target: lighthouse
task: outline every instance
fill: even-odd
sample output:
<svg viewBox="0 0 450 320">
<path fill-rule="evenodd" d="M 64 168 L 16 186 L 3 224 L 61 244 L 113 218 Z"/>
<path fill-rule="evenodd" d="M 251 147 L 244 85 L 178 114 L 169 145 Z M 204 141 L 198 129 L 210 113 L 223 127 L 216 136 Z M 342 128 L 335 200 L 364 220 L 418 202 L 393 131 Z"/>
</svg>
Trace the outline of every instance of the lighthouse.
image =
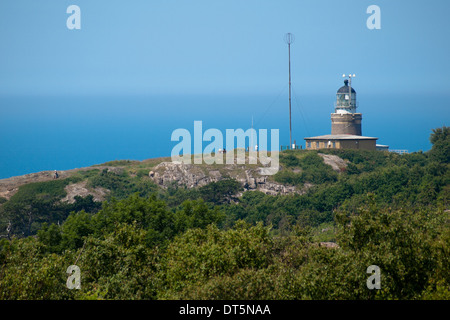
<svg viewBox="0 0 450 320">
<path fill-rule="evenodd" d="M 356 92 L 351 85 L 351 79 L 356 75 L 349 75 L 349 79 L 344 80 L 344 86 L 338 89 L 336 96 L 335 107 L 335 112 L 331 114 L 331 121 L 332 123 L 331 134 L 336 135 L 344 134 L 361 136 L 362 132 L 361 128 L 362 114 L 356 112 L 357 107 Z"/>
<path fill-rule="evenodd" d="M 357 98 L 355 89 L 351 86 L 351 80 L 356 76 L 351 74 L 344 81 L 344 85 L 337 90 L 334 106 L 334 111 L 331 115 L 331 134 L 304 138 L 306 141 L 306 149 L 315 150 L 328 148 L 337 149 L 348 149 L 377 150 L 376 142 L 379 138 L 362 136 L 361 122 L 362 120 L 362 114 L 357 112 Z M 344 79 L 347 76 L 343 75 Z"/>
</svg>

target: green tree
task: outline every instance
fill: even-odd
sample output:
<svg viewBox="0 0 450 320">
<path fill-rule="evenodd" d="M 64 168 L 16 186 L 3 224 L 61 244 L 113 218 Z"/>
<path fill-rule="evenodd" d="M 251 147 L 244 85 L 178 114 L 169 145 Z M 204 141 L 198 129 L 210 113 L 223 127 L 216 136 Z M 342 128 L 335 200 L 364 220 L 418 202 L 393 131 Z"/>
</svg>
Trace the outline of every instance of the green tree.
<svg viewBox="0 0 450 320">
<path fill-rule="evenodd" d="M 14 239 L 6 245 L 2 244 L 0 266 L 0 300 L 38 300 L 61 299 L 69 299 L 74 298 L 74 292 L 66 287 L 66 283 L 68 275 L 66 273 L 67 267 L 73 263 L 74 259 L 73 253 L 68 252 L 64 255 L 50 254 L 46 254 L 42 244 L 38 240 L 32 237 L 21 239 Z"/>
<path fill-rule="evenodd" d="M 173 242 L 169 245 L 163 259 L 159 273 L 161 281 L 161 289 L 158 294 L 159 298 L 181 298 L 185 297 L 186 292 L 215 277 L 231 276 L 242 268 L 258 269 L 265 268 L 271 263 L 271 257 L 269 253 L 273 244 L 268 229 L 260 225 L 252 227 L 240 221 L 234 228 L 226 231 L 221 231 L 214 225 L 209 225 L 205 230 L 199 229 L 190 229 L 182 235 L 175 238 Z"/>
<path fill-rule="evenodd" d="M 440 211 L 429 211 L 423 208 L 415 209 L 400 209 L 378 208 L 372 198 L 368 208 L 362 208 L 354 215 L 348 216 L 348 213 L 340 212 L 337 216 L 340 228 L 338 236 L 338 242 L 353 261 L 354 265 L 360 269 L 373 265 L 380 266 L 382 273 L 382 288 L 377 294 L 377 298 L 384 299 L 418 299 L 436 273 L 446 273 L 442 268 L 447 263 L 442 261 L 443 256 L 436 249 L 435 242 L 440 239 L 443 228 L 448 229 L 448 215 Z"/>
<path fill-rule="evenodd" d="M 183 203 L 180 209 L 175 212 L 175 228 L 177 233 L 183 232 L 191 228 L 206 228 L 210 224 L 219 224 L 225 217 L 224 213 L 215 207 L 211 210 L 203 200 L 199 199 L 200 200 L 188 200 Z"/>
<path fill-rule="evenodd" d="M 166 203 L 158 199 L 153 195 L 147 198 L 140 197 L 138 194 L 134 194 L 120 201 L 113 199 L 102 208 L 97 214 L 92 217 L 92 222 L 95 227 L 95 235 L 99 236 L 105 233 L 113 231 L 119 223 L 130 224 L 136 222 L 139 227 L 146 230 L 149 244 L 153 245 L 160 244 L 170 239 L 175 235 L 174 220 L 174 215 L 172 211 L 168 210 Z"/>
<path fill-rule="evenodd" d="M 44 245 L 47 252 L 54 253 L 58 253 L 62 250 L 61 245 L 62 235 L 61 228 L 55 224 L 51 224 L 49 227 L 47 223 L 43 223 L 42 228 L 36 233 L 40 242 Z"/>
<path fill-rule="evenodd" d="M 233 179 L 227 179 L 216 182 L 212 182 L 204 186 L 200 187 L 198 191 L 200 195 L 205 201 L 217 204 L 229 203 L 232 197 L 236 195 L 239 191 L 243 190 L 241 184 L 237 181 Z"/>
<path fill-rule="evenodd" d="M 430 156 L 435 160 L 439 162 L 446 163 L 450 163 L 450 127 L 442 126 L 444 127 L 433 129 L 430 138 L 430 142 L 432 143 L 432 147 L 430 151 Z"/>
<path fill-rule="evenodd" d="M 115 230 L 107 234 L 102 238 L 91 236 L 87 237 L 85 248 L 78 251 L 79 259 L 77 263 L 81 270 L 82 288 L 77 293 L 76 299 L 88 299 L 93 298 L 125 300 L 144 299 L 154 299 L 156 294 L 156 279 L 154 275 L 158 258 L 158 248 L 148 248 L 146 231 L 140 227 L 137 222 L 128 224 L 122 223 L 117 224 Z"/>
</svg>

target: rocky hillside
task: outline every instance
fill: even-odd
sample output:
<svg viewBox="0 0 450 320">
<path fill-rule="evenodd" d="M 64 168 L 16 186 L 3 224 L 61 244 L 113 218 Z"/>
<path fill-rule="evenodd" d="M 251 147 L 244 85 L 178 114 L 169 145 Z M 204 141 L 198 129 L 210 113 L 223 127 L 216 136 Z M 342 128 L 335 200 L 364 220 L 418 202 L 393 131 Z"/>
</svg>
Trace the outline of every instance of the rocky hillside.
<svg viewBox="0 0 450 320">
<path fill-rule="evenodd" d="M 245 190 L 257 190 L 271 195 L 295 193 L 300 193 L 304 190 L 299 190 L 293 186 L 289 186 L 270 181 L 269 176 L 260 174 L 260 170 L 256 169 L 250 169 L 245 165 L 237 165 L 235 164 L 225 165 L 221 168 L 212 168 L 209 166 L 200 166 L 193 164 L 189 164 L 166 162 L 162 162 L 155 167 L 148 175 L 159 185 L 166 188 L 166 187 L 175 183 L 180 186 L 185 186 L 189 188 L 201 187 L 210 183 L 232 178 L 240 182 Z"/>
<path fill-rule="evenodd" d="M 435 130 L 430 140 L 434 143 L 431 151 L 406 154 L 381 151 L 332 149 L 314 150 L 287 150 L 279 153 L 279 171 L 273 175 L 266 174 L 270 168 L 255 164 L 193 165 L 172 162 L 169 157 L 142 161 L 119 160 L 84 168 L 59 172 L 58 180 L 49 171 L 0 180 L 0 299 L 242 299 L 396 299 L 449 299 L 448 258 L 450 243 L 450 130 Z M 367 267 L 374 264 L 382 269 L 384 288 L 376 292 L 367 289 Z M 82 290 L 67 290 L 64 286 L 67 280 L 66 269 L 75 262 L 82 272 Z"/>
<path fill-rule="evenodd" d="M 139 161 L 114 161 L 109 163 L 64 171 L 58 171 L 59 179 L 64 179 L 82 174 L 85 172 L 105 170 L 110 173 L 120 175 L 126 172 L 133 176 L 139 172 L 141 176 L 147 177 L 163 188 L 173 185 L 195 188 L 204 186 L 212 182 L 216 182 L 226 179 L 234 179 L 240 183 L 245 191 L 257 190 L 269 195 L 303 194 L 313 184 L 305 183 L 301 189 L 296 186 L 275 182 L 272 175 L 265 175 L 259 166 L 247 164 L 225 164 L 221 165 L 215 164 L 209 165 L 205 164 L 197 165 L 171 162 L 169 157 Z M 43 171 L 37 173 L 33 173 L 0 180 L 0 197 L 8 200 L 18 191 L 20 186 L 36 182 L 42 182 L 55 180 L 53 171 Z M 68 184 L 65 188 L 66 195 L 61 201 L 72 203 L 77 195 L 83 197 L 91 194 L 96 202 L 105 200 L 110 190 L 102 187 L 90 187 L 86 178 L 81 181 Z M 335 155 L 319 154 L 325 163 L 338 173 L 347 167 L 347 162 Z M 299 173 L 300 169 L 295 169 L 293 173 Z M 280 170 L 285 169 L 280 165 Z"/>
<path fill-rule="evenodd" d="M 31 183 L 51 181 L 55 180 L 54 171 L 41 171 L 43 172 L 32 173 L 0 180 L 0 197 L 9 200 L 13 195 L 17 193 L 20 187 Z M 64 201 L 72 202 L 74 197 L 78 195 L 83 197 L 89 194 L 95 195 L 93 197 L 99 201 L 104 200 L 104 196 L 107 190 L 88 190 L 86 187 L 86 181 L 83 182 L 70 184 L 66 187 L 67 195 L 64 199 Z M 65 179 L 70 177 L 77 173 L 85 171 L 100 169 L 115 170 L 115 167 L 101 166 L 94 166 L 92 167 L 88 167 L 75 169 L 64 171 L 57 171 L 58 175 L 58 179 Z"/>
</svg>

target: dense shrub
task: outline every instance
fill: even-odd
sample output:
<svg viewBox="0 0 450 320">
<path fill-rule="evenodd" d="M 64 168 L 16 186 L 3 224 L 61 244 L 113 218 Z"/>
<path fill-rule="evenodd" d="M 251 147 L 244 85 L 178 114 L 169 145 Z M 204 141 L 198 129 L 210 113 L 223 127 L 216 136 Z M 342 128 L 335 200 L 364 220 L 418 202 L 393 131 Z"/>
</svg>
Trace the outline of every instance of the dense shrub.
<svg viewBox="0 0 450 320">
<path fill-rule="evenodd" d="M 290 150 L 281 155 L 282 169 L 275 178 L 305 188 L 306 182 L 313 183 L 304 193 L 281 196 L 271 196 L 258 191 L 249 191 L 236 198 L 241 189 L 240 184 L 233 180 L 226 180 L 197 189 L 173 187 L 166 190 L 159 189 L 144 175 L 129 176 L 126 172 L 93 171 L 72 180 L 61 180 L 24 186 L 14 197 L 0 205 L 0 224 L 12 222 L 11 240 L 0 239 L 0 299 L 328 299 L 450 299 L 450 218 L 449 214 L 450 178 L 448 158 L 448 128 L 433 131 L 431 139 L 433 146 L 432 151 L 401 155 L 383 152 L 350 150 L 322 150 L 349 160 L 347 169 L 339 174 L 333 171 L 316 152 Z M 63 204 L 58 201 L 65 195 L 64 186 L 78 179 L 89 179 L 92 186 L 111 188 L 111 198 L 100 206 L 92 197 L 76 198 L 74 204 Z M 75 263 L 81 268 L 82 290 L 68 290 L 66 268 Z M 369 265 L 378 265 L 381 271 L 381 290 L 369 290 L 366 285 Z M 336 246 L 329 248 L 319 243 L 326 237 L 334 239 Z M 38 236 L 26 236 L 36 231 Z"/>
</svg>

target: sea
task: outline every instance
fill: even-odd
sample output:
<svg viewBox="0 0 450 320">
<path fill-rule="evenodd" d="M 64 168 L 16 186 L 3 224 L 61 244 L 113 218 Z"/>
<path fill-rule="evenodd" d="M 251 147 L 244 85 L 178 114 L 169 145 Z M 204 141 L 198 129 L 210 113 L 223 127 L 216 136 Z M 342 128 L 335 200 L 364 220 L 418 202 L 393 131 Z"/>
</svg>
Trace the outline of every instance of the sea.
<svg viewBox="0 0 450 320">
<path fill-rule="evenodd" d="M 218 129 L 225 135 L 226 129 L 267 129 L 269 135 L 271 129 L 279 129 L 279 144 L 286 147 L 289 143 L 289 105 L 286 91 L 274 93 L 242 94 L 198 94 L 122 95 L 118 94 L 100 95 L 28 95 L 0 94 L 0 179 L 47 170 L 61 171 L 89 166 L 115 160 L 142 160 L 159 157 L 170 157 L 172 149 L 179 142 L 171 140 L 173 131 L 180 128 L 188 130 L 193 137 L 194 121 L 202 121 L 203 132 L 211 128 Z M 431 148 L 429 138 L 433 128 L 449 125 L 450 115 L 450 94 L 370 94 L 359 100 L 358 112 L 362 112 L 362 135 L 378 137 L 377 144 L 388 145 L 390 149 L 412 152 L 427 151 Z M 292 138 L 298 145 L 305 147 L 304 137 L 328 134 L 331 130 L 330 114 L 334 111 L 334 95 L 293 96 L 291 106 Z M 202 142 L 204 147 L 210 142 Z"/>
</svg>

